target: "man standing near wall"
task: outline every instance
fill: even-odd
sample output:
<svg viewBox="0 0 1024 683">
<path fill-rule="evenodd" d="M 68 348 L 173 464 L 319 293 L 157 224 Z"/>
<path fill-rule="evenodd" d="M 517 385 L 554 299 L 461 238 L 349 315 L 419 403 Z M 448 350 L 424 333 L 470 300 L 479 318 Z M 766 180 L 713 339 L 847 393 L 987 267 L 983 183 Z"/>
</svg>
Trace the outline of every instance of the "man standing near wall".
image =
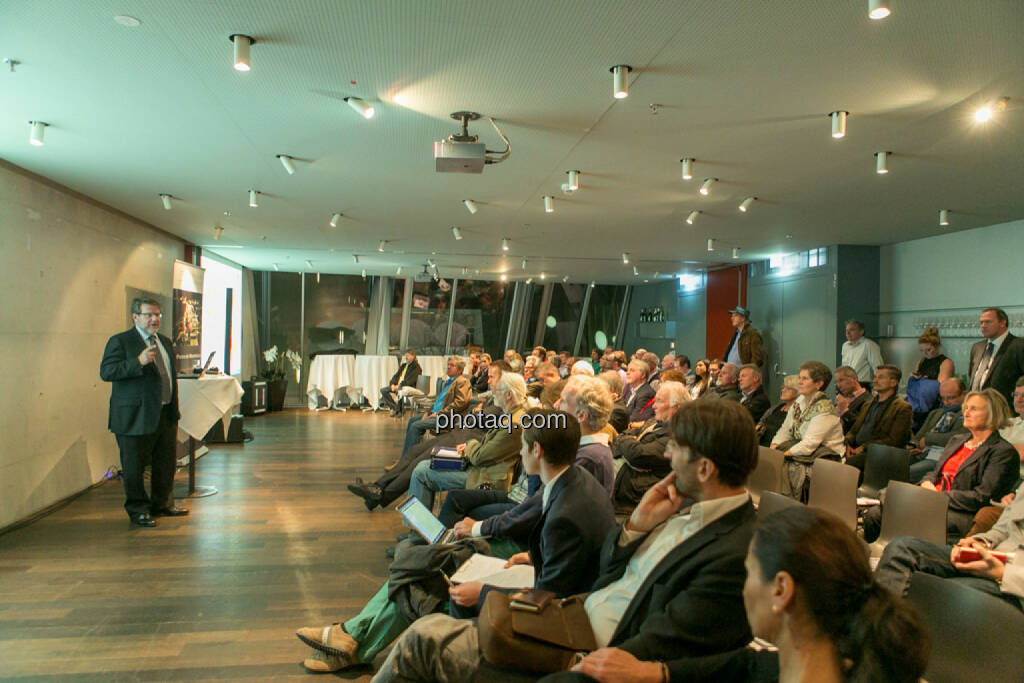
<svg viewBox="0 0 1024 683">
<path fill-rule="evenodd" d="M 750 323 L 750 311 L 742 306 L 738 306 L 734 309 L 729 311 L 731 323 L 735 329 L 724 357 L 725 361 L 740 367 L 746 364 L 752 364 L 758 367 L 763 365 L 762 339 L 760 333 Z"/>
<path fill-rule="evenodd" d="M 971 349 L 968 379 L 970 390 L 977 391 L 990 387 L 995 389 L 1006 398 L 1008 405 L 1013 405 L 1013 393 L 1016 380 L 1024 374 L 1024 340 L 1016 337 L 1008 331 L 1008 316 L 1001 308 L 989 308 L 982 312 L 979 319 L 980 330 L 985 339 L 974 344 Z"/>
<path fill-rule="evenodd" d="M 884 363 L 877 343 L 865 337 L 865 327 L 862 321 L 851 320 L 846 323 L 845 332 L 847 340 L 842 346 L 841 354 L 842 365 L 852 367 L 865 390 L 871 387 L 876 370 Z"/>
<path fill-rule="evenodd" d="M 146 298 L 134 298 L 131 305 L 133 327 L 109 338 L 100 365 L 101 379 L 112 383 L 108 427 L 115 434 L 119 449 L 126 497 L 125 508 L 134 526 L 154 527 L 156 515 L 179 516 L 188 514 L 189 510 L 173 506 L 176 437 L 179 415 L 176 376 L 171 359 L 171 340 L 158 332 L 162 316 L 159 302 Z M 147 496 L 143 481 L 143 469 L 147 462 L 151 464 L 151 493 Z"/>
</svg>

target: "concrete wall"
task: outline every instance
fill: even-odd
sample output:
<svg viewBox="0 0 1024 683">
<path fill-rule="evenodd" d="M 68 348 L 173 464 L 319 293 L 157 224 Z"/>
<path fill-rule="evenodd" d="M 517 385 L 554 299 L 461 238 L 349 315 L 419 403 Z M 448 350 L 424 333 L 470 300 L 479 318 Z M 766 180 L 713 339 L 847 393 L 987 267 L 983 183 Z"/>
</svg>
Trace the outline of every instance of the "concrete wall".
<svg viewBox="0 0 1024 683">
<path fill-rule="evenodd" d="M 937 326 L 943 341 L 943 351 L 954 360 L 956 375 L 967 374 L 970 345 L 981 338 L 976 324 L 981 309 L 990 306 L 1002 307 L 1009 313 L 1012 333 L 1024 336 L 1024 220 L 1000 224 L 884 246 L 880 250 L 880 325 L 883 357 L 904 369 L 905 374 L 912 371 L 919 357 L 916 340 L 927 326 Z"/>
<path fill-rule="evenodd" d="M 704 288 L 686 292 L 679 284 L 679 280 L 673 278 L 657 284 L 633 286 L 626 322 L 623 345 L 616 345 L 631 354 L 638 346 L 662 355 L 671 350 L 671 342 L 675 342 L 675 352 L 688 355 L 693 362 L 705 354 L 705 311 L 706 293 Z M 658 305 L 664 310 L 666 321 L 675 322 L 675 337 L 650 338 L 643 336 L 639 321 L 642 309 Z"/>
<path fill-rule="evenodd" d="M 110 386 L 99 379 L 98 367 L 107 337 L 128 327 L 127 299 L 142 291 L 170 296 L 172 262 L 182 256 L 184 243 L 141 222 L 0 161 L 0 314 L 0 375 L 3 379 L 0 411 L 0 529 L 100 480 L 108 468 L 119 463 L 116 442 L 106 428 Z"/>
</svg>

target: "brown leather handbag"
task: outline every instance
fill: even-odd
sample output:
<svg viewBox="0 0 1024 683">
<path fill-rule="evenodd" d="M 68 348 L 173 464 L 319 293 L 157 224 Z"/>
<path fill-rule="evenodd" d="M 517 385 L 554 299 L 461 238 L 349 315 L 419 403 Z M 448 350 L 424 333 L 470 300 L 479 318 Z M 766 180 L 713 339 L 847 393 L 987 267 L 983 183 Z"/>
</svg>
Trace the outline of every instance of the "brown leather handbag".
<svg viewBox="0 0 1024 683">
<path fill-rule="evenodd" d="M 576 652 L 592 652 L 597 646 L 583 603 L 583 596 L 574 596 L 561 600 L 551 600 L 538 613 L 510 608 L 511 595 L 492 590 L 487 596 L 478 621 L 481 654 L 489 664 L 502 668 L 547 673 L 567 670 L 573 662 Z"/>
</svg>

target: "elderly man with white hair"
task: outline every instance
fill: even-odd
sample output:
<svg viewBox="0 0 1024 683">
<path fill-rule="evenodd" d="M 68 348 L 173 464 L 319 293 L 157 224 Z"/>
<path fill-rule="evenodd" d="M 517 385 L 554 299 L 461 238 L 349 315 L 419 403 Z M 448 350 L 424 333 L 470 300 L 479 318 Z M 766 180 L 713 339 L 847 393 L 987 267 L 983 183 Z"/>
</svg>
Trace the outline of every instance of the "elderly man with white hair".
<svg viewBox="0 0 1024 683">
<path fill-rule="evenodd" d="M 672 464 L 665 455 L 665 449 L 671 434 L 668 424 L 672 417 L 683 403 L 691 400 L 689 393 L 682 382 L 663 382 L 654 399 L 654 416 L 641 427 L 628 430 L 615 439 L 612 446 L 614 456 L 623 460 L 615 480 L 613 499 L 617 514 L 629 512 L 635 507 L 648 489 L 670 473 Z"/>
<path fill-rule="evenodd" d="M 627 366 L 626 372 L 628 387 L 624 390 L 623 399 L 626 407 L 630 412 L 630 422 L 646 422 L 654 415 L 653 402 L 655 395 L 655 390 L 649 383 L 650 366 L 646 361 L 639 359 L 633 359 Z"/>
<path fill-rule="evenodd" d="M 570 367 L 570 376 L 582 375 L 587 376 L 594 377 L 595 375 L 592 363 L 585 360 L 578 360 Z"/>
</svg>

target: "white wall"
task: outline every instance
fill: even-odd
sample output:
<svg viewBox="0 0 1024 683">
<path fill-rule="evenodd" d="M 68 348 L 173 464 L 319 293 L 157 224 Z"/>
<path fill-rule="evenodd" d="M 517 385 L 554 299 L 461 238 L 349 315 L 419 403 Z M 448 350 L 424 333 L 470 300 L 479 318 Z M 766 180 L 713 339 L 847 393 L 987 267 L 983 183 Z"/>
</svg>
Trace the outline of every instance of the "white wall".
<svg viewBox="0 0 1024 683">
<path fill-rule="evenodd" d="M 110 386 L 100 380 L 98 369 L 105 342 L 110 335 L 128 328 L 127 297 L 139 289 L 170 296 L 172 262 L 182 255 L 183 242 L 138 221 L 0 161 L 0 364 L 3 389 L 0 402 L 0 529 L 99 480 L 110 466 L 120 464 L 115 439 L 106 429 Z"/>
<path fill-rule="evenodd" d="M 905 373 L 911 372 L 919 357 L 916 341 L 928 323 L 937 323 L 945 354 L 953 358 L 956 374 L 967 374 L 969 347 L 980 338 L 976 322 L 981 309 L 990 306 L 1002 307 L 1009 313 L 1013 334 L 1024 335 L 1024 220 L 1010 222 L 884 246 L 880 250 L 880 328 L 883 334 L 882 346 L 885 359 L 902 367 Z"/>
</svg>

